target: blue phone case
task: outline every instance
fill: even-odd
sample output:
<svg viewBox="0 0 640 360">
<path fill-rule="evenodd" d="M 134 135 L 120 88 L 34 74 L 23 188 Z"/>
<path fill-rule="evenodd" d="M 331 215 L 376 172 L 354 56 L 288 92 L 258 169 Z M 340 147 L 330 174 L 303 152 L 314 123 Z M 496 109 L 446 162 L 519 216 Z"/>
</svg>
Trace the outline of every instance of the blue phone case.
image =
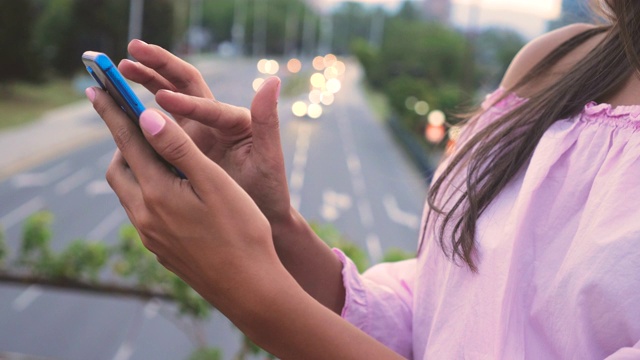
<svg viewBox="0 0 640 360">
<path fill-rule="evenodd" d="M 139 118 L 141 114 L 145 109 L 142 103 L 133 91 L 115 65 L 107 55 L 103 53 L 92 51 L 85 51 L 82 56 L 82 60 L 85 65 L 88 72 L 93 77 L 103 90 L 107 91 L 114 100 L 128 116 L 132 120 L 139 126 Z M 163 159 L 162 159 L 173 172 L 181 178 L 186 179 L 186 176 L 178 169 L 172 166 Z"/>
<path fill-rule="evenodd" d="M 145 109 L 142 103 L 133 91 L 115 65 L 107 55 L 103 53 L 92 51 L 85 51 L 82 56 L 82 60 L 85 65 L 88 72 L 104 90 L 108 92 L 115 101 L 130 118 L 137 124 L 140 115 Z"/>
</svg>

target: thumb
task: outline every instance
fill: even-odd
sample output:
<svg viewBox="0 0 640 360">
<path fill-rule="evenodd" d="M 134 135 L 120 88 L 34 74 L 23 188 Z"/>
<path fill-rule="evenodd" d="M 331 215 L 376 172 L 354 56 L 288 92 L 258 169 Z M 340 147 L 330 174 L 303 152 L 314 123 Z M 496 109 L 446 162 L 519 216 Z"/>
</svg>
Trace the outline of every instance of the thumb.
<svg viewBox="0 0 640 360">
<path fill-rule="evenodd" d="M 139 119 L 139 123 L 147 140 L 159 156 L 184 173 L 188 179 L 197 181 L 198 177 L 203 177 L 203 171 L 207 166 L 208 160 L 197 147 L 181 127 L 174 122 L 165 114 L 154 109 L 148 109 L 143 112 Z"/>
<path fill-rule="evenodd" d="M 282 150 L 280 141 L 279 122 L 277 107 L 281 83 L 279 78 L 274 76 L 266 79 L 256 94 L 251 105 L 251 111 L 252 129 L 254 145 L 257 149 L 257 153 L 267 157 L 280 156 Z"/>
</svg>

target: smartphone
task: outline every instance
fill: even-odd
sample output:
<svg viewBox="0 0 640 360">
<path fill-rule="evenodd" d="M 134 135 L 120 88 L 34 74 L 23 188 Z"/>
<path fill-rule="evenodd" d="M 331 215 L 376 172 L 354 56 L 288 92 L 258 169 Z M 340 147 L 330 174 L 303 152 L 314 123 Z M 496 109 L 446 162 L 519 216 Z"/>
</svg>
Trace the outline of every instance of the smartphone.
<svg viewBox="0 0 640 360">
<path fill-rule="evenodd" d="M 134 92 L 116 66 L 106 54 L 100 52 L 90 51 L 85 51 L 82 56 L 82 61 L 89 73 L 100 86 L 104 90 L 106 91 L 134 123 L 139 126 L 139 118 L 145 108 L 141 101 Z M 186 180 L 186 176 L 178 169 L 167 163 L 164 159 L 159 158 L 178 176 Z"/>
</svg>

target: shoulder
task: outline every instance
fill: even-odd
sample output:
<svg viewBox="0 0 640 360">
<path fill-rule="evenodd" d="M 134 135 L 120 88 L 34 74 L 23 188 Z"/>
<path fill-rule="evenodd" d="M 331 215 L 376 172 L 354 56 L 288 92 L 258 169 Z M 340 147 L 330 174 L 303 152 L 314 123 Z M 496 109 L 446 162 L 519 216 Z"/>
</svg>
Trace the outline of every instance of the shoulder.
<svg viewBox="0 0 640 360">
<path fill-rule="evenodd" d="M 570 25 L 551 31 L 536 38 L 523 47 L 514 58 L 505 74 L 500 86 L 507 89 L 512 88 L 517 82 L 545 57 L 564 42 L 577 35 L 588 30 L 593 29 L 595 25 L 583 23 L 579 23 Z M 571 63 L 571 58 L 567 60 Z M 525 96 L 529 94 L 519 94 Z M 576 51 L 580 50 L 580 46 L 577 50 Z"/>
</svg>

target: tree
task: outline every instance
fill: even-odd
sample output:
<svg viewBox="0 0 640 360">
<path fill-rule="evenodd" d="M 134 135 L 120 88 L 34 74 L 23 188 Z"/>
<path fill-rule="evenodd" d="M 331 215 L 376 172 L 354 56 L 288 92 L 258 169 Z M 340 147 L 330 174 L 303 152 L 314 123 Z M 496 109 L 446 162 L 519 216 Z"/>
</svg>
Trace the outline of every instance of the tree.
<svg viewBox="0 0 640 360">
<path fill-rule="evenodd" d="M 192 320 L 193 332 L 190 332 L 197 347 L 188 360 L 211 359 L 221 359 L 222 355 L 220 349 L 209 347 L 203 335 L 202 322 L 210 317 L 213 308 L 188 285 L 175 275 L 160 265 L 155 256 L 144 247 L 136 230 L 132 225 L 126 225 L 121 228 L 119 241 L 113 247 L 101 242 L 76 239 L 60 251 L 54 251 L 51 247 L 53 214 L 48 211 L 39 211 L 28 217 L 23 226 L 22 238 L 16 258 L 12 261 L 7 261 L 8 250 L 4 241 L 4 233 L 0 230 L 0 282 L 24 284 L 34 284 L 77 291 L 86 291 L 111 296 L 119 295 L 145 299 L 158 298 L 176 302 L 181 318 Z M 367 256 L 363 250 L 341 235 L 339 231 L 331 225 L 312 223 L 312 227 L 321 238 L 331 246 L 340 248 L 354 261 L 360 271 L 364 271 L 368 266 Z M 234 359 L 242 360 L 251 355 L 273 358 L 244 336 L 242 345 Z M 412 256 L 398 249 L 391 249 L 384 257 L 390 261 L 396 261 Z M 112 273 L 107 281 L 99 277 L 110 265 Z"/>
<path fill-rule="evenodd" d="M 0 49 L 0 83 L 3 83 L 14 80 L 25 80 L 34 81 L 41 80 L 43 72 L 41 66 L 40 58 L 36 49 L 34 39 L 34 30 L 35 16 L 38 12 L 34 2 L 29 0 L 22 0 L 18 1 L 10 0 L 0 0 Z"/>
<path fill-rule="evenodd" d="M 61 75 L 71 75 L 81 69 L 80 58 L 83 52 L 87 50 L 101 51 L 106 53 L 115 60 L 127 57 L 128 30 L 129 0 L 38 0 L 42 9 L 42 14 L 38 19 L 36 26 L 36 41 L 43 54 L 42 58 L 46 61 L 46 65 Z M 176 6 L 174 0 L 155 0 L 145 2 L 142 34 L 144 39 L 171 49 L 177 37 L 174 11 Z"/>
</svg>

